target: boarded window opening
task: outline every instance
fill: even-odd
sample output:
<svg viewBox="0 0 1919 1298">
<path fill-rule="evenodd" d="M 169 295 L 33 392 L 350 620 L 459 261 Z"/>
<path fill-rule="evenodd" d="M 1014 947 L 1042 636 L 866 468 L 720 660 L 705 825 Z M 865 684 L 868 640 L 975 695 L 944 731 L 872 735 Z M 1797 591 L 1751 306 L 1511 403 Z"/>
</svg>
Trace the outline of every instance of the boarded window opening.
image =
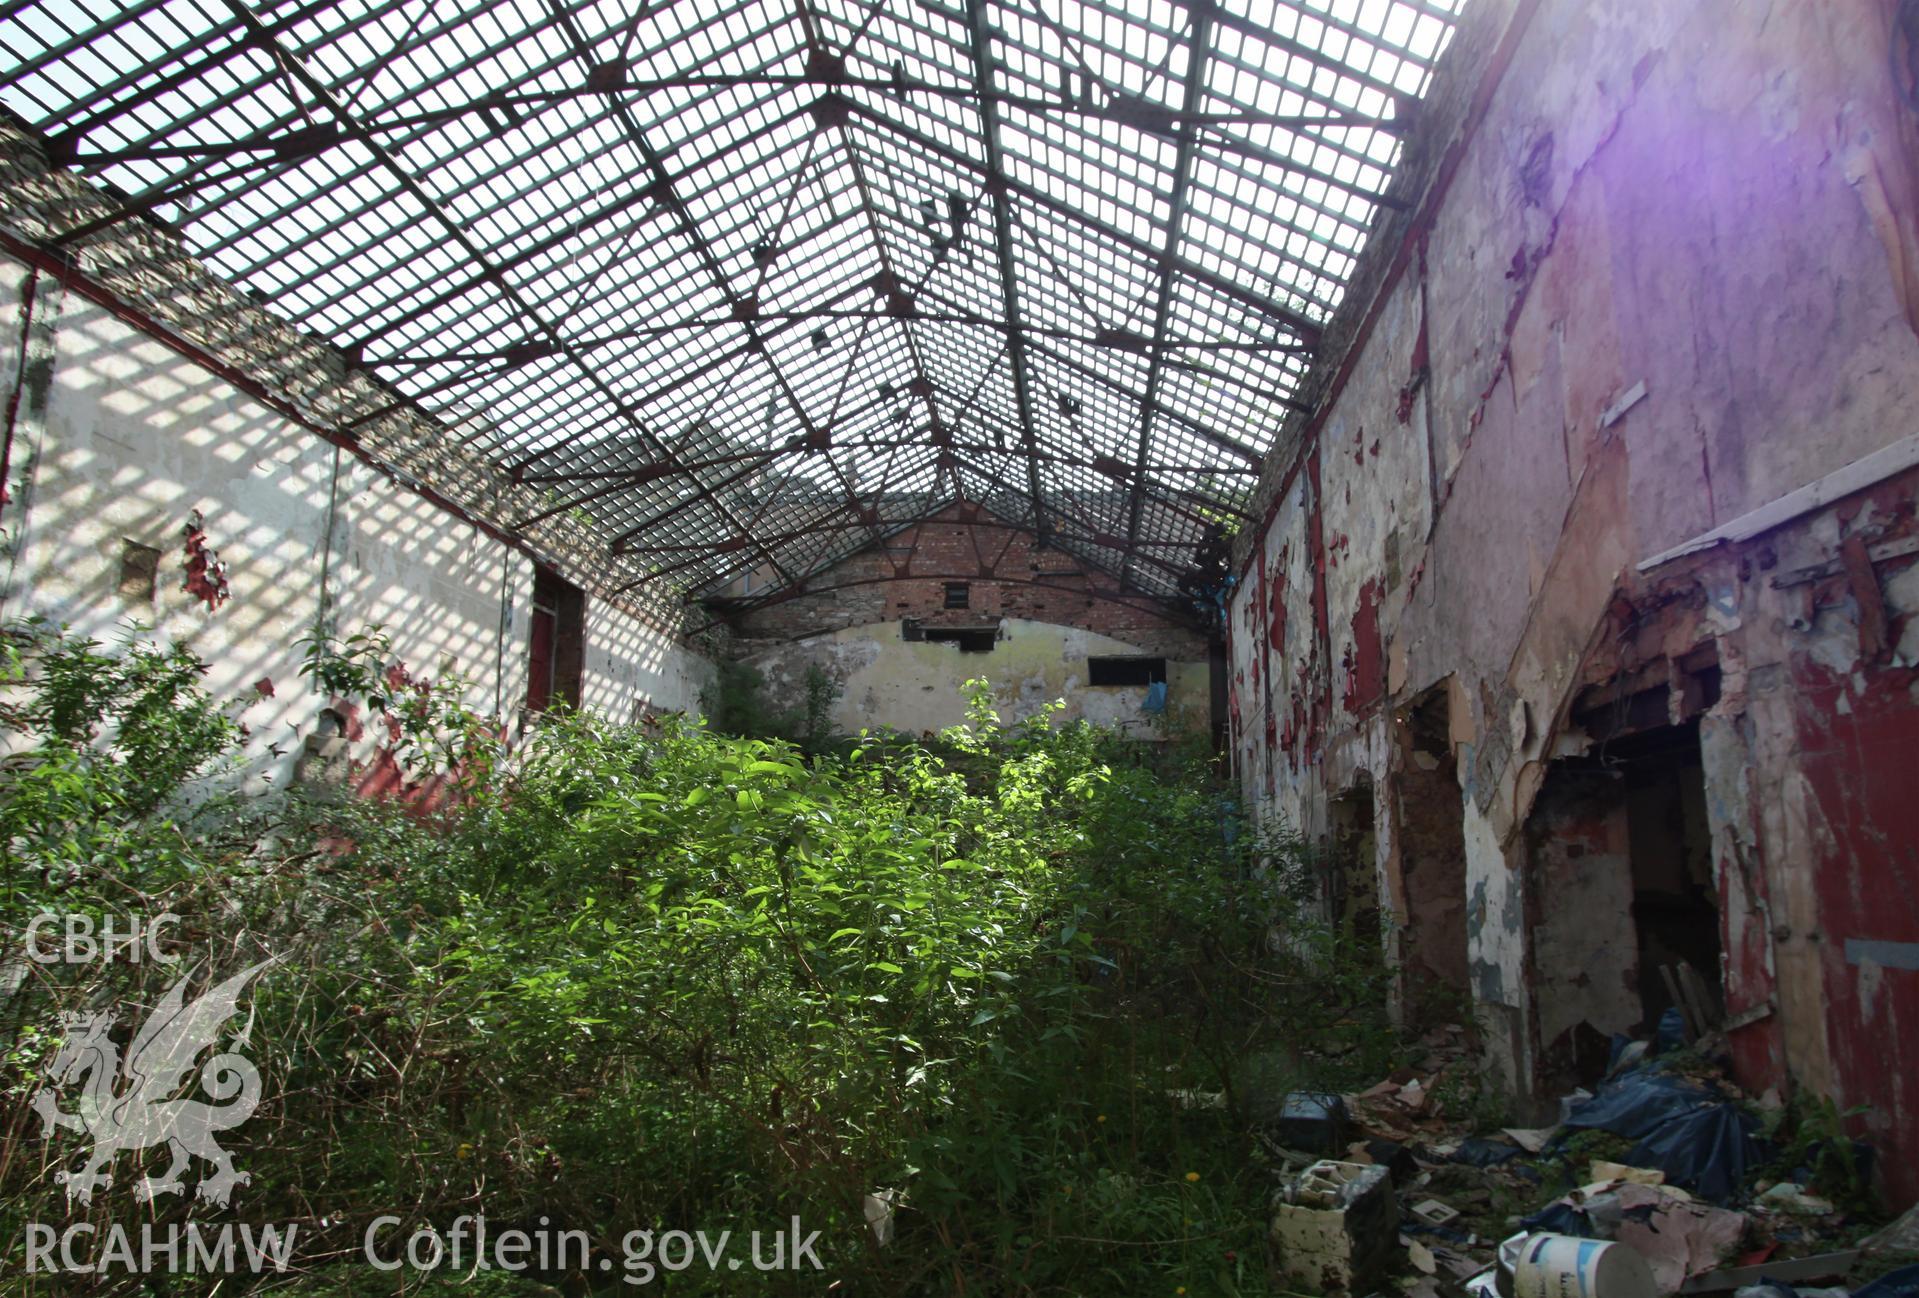
<svg viewBox="0 0 1919 1298">
<path fill-rule="evenodd" d="M 965 609 L 970 607 L 970 582 L 946 582 L 944 586 L 944 609 Z"/>
<path fill-rule="evenodd" d="M 954 643 L 965 653 L 980 653 L 991 652 L 994 648 L 998 638 L 996 629 L 938 628 L 925 628 L 921 635 L 925 641 L 937 643 Z"/>
<path fill-rule="evenodd" d="M 122 598 L 131 603 L 151 605 L 156 595 L 157 574 L 161 553 L 158 549 L 127 539 L 123 539 L 119 566 L 118 589 Z"/>
<path fill-rule="evenodd" d="M 546 569 L 536 569 L 529 650 L 529 680 L 526 706 L 529 711 L 542 711 L 557 704 L 577 706 L 580 698 L 585 642 L 585 593 Z"/>
<path fill-rule="evenodd" d="M 1162 658 L 1134 657 L 1088 657 L 1088 685 L 1093 686 L 1142 686 L 1166 681 L 1166 660 Z"/>
</svg>

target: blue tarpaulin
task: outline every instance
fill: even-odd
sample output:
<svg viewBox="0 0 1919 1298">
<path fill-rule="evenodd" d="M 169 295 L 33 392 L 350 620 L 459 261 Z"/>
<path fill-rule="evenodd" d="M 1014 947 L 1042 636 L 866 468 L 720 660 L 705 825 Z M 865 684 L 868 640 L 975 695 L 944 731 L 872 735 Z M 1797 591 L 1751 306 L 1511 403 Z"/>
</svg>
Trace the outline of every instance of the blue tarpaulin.
<svg viewBox="0 0 1919 1298">
<path fill-rule="evenodd" d="M 1604 1130 L 1638 1142 L 1623 1159 L 1627 1164 L 1664 1171 L 1669 1182 L 1715 1202 L 1730 1199 L 1753 1169 L 1770 1157 L 1768 1148 L 1758 1135 L 1758 1120 L 1703 1087 L 1651 1065 L 1635 1068 L 1600 1086 L 1593 1097 L 1570 1110 L 1565 1128 Z"/>
</svg>

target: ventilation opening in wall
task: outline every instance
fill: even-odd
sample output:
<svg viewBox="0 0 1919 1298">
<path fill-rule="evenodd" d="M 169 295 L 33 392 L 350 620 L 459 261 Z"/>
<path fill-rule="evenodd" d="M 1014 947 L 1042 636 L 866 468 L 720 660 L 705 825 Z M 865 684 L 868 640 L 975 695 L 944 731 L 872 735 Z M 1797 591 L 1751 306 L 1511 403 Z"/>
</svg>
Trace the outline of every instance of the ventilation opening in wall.
<svg viewBox="0 0 1919 1298">
<path fill-rule="evenodd" d="M 130 604 L 151 605 L 155 599 L 157 575 L 161 552 L 157 549 L 129 539 L 123 539 L 119 567 L 118 590 L 122 599 Z"/>
<path fill-rule="evenodd" d="M 577 706 L 580 699 L 585 643 L 585 593 L 549 570 L 536 569 L 532 606 L 527 710 L 538 712 L 558 704 Z"/>
<path fill-rule="evenodd" d="M 962 653 L 980 653 L 991 652 L 995 647 L 998 637 L 997 628 L 925 628 L 919 637 L 928 642 L 956 644 Z"/>
<path fill-rule="evenodd" d="M 1162 658 L 1138 657 L 1088 657 L 1088 685 L 1093 686 L 1142 686 L 1166 681 L 1166 660 Z"/>
<path fill-rule="evenodd" d="M 944 586 L 944 609 L 965 609 L 970 607 L 970 582 L 946 582 Z"/>
</svg>

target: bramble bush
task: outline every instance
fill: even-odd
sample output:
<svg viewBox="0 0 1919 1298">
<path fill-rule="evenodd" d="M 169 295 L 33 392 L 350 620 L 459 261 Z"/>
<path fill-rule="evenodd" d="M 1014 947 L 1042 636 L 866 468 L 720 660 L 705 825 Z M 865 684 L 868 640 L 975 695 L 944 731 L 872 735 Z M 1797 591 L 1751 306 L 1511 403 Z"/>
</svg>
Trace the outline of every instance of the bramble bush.
<svg viewBox="0 0 1919 1298">
<path fill-rule="evenodd" d="M 186 653 L 130 643 L 115 654 L 39 631 L 6 659 L 15 754 L 0 773 L 9 920 L 39 912 L 179 914 L 183 965 L 32 966 L 0 1007 L 0 1265 L 17 1271 L 25 1221 L 68 1218 L 53 1172 L 80 1153 L 71 1136 L 45 1142 L 29 1109 L 63 1009 L 125 997 L 143 1005 L 196 960 L 223 974 L 270 951 L 283 957 L 254 992 L 248 1049 L 267 1081 L 267 1101 L 225 1141 L 251 1179 L 233 1210 L 244 1221 L 299 1223 L 303 1274 L 264 1283 L 347 1294 L 417 1292 L 421 1276 L 369 1273 L 358 1244 L 376 1215 L 439 1225 L 481 1211 L 496 1230 L 541 1221 L 584 1231 L 611 1256 L 636 1227 L 750 1231 L 801 1217 L 845 1294 L 1270 1294 L 1264 1230 L 1271 1183 L 1251 1123 L 1276 1088 L 1374 1067 L 1392 1045 L 1373 1008 L 1379 971 L 1330 947 L 1273 940 L 1304 923 L 1272 876 L 1296 865 L 1300 844 L 1247 832 L 1202 755 L 1174 761 L 1050 713 L 1002 728 L 979 681 L 968 721 L 930 744 L 868 734 L 808 755 L 786 740 L 724 736 L 684 719 L 631 727 L 581 713 L 548 715 L 513 752 L 471 760 L 490 723 L 440 710 L 451 693 L 413 690 L 422 715 L 458 742 L 418 750 L 468 764 L 461 802 L 430 814 L 389 801 L 209 800 L 191 789 L 237 742 Z M 695 1269 L 656 1280 L 677 1293 L 819 1292 L 820 1276 Z M 378 687 L 384 643 L 373 637 L 313 654 L 339 694 Z M 92 1219 L 180 1218 L 188 1203 L 133 1204 L 127 1155 Z M 879 1248 L 862 1215 L 863 1195 L 897 1191 L 896 1238 Z M 536 1277 L 572 1292 L 628 1291 L 615 1273 Z M 1307 1029 L 1344 1039 L 1327 1063 L 1299 1045 Z M 139 1280 L 108 1275 L 94 1291 L 141 1292 Z"/>
</svg>

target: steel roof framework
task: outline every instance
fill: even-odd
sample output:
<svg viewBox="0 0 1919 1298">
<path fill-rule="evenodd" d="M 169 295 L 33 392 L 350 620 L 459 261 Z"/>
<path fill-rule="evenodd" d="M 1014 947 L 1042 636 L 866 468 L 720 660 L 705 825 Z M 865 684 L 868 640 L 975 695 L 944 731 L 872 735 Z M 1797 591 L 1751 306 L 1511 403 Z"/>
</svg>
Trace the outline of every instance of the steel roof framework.
<svg viewBox="0 0 1919 1298">
<path fill-rule="evenodd" d="M 517 481 L 540 487 L 547 503 L 515 525 L 566 512 L 590 518 L 613 551 L 650 560 L 644 583 L 709 593 L 749 567 L 775 574 L 769 597 L 954 500 L 976 501 L 1150 594 L 1173 591 L 1180 552 L 1245 503 L 1382 203 L 1407 125 L 1464 0 L 218 0 L 34 0 L 0 5 L 0 102 L 39 132 L 52 159 L 129 197 L 122 211 L 165 221 L 208 266 L 302 328 L 331 341 Z M 59 236 L 75 243 L 101 228 L 98 218 Z"/>
</svg>

